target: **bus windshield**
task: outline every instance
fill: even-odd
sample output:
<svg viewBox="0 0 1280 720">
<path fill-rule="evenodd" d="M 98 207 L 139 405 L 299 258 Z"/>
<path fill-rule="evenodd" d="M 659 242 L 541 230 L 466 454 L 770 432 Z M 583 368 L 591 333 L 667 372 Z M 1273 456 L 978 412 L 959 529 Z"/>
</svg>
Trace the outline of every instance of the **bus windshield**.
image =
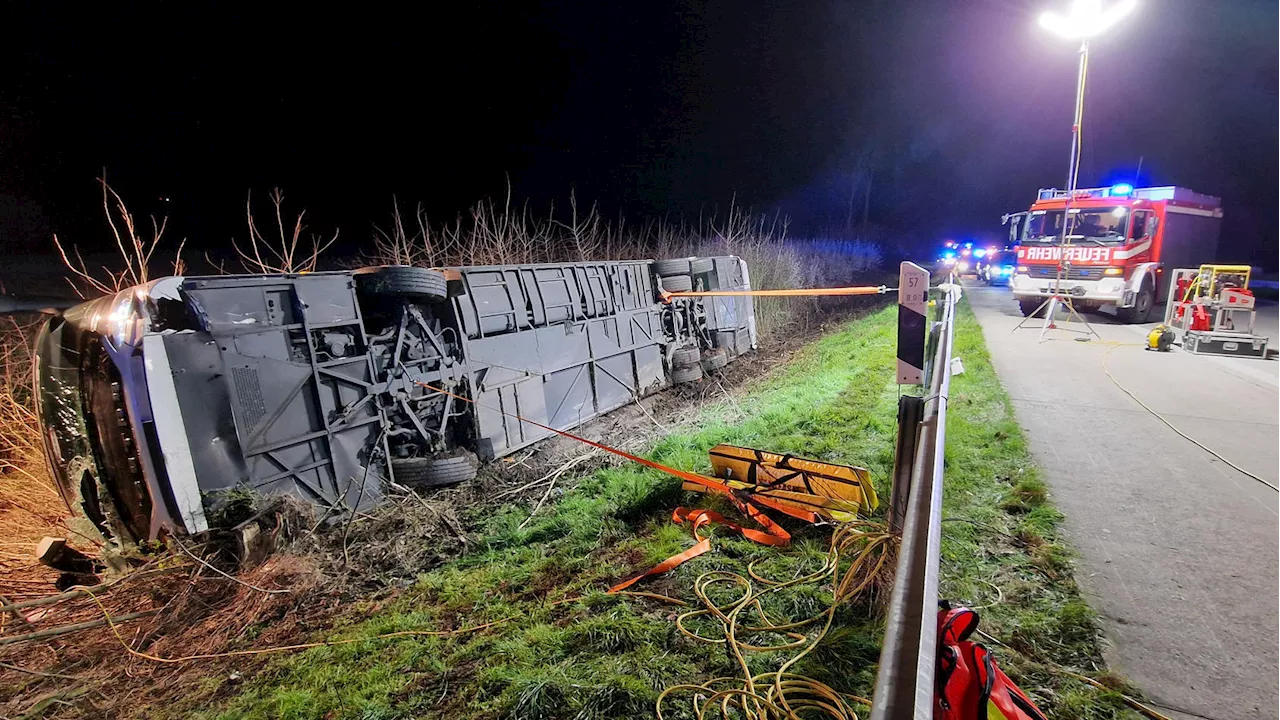
<svg viewBox="0 0 1280 720">
<path fill-rule="evenodd" d="M 1123 244 L 1128 217 L 1128 209 L 1124 207 L 1107 208 L 1071 209 L 1068 214 L 1061 210 L 1033 211 L 1028 221 L 1024 235 L 1024 243 L 1037 244 L 1054 244 L 1062 242 L 1064 215 L 1067 216 L 1066 236 L 1069 242 L 1077 242 L 1104 245 Z"/>
</svg>

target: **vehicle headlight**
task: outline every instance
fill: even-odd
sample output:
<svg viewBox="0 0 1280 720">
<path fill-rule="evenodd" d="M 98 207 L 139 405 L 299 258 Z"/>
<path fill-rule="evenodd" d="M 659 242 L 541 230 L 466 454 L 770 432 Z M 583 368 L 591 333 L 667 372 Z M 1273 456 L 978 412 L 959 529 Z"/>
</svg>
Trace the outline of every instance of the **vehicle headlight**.
<svg viewBox="0 0 1280 720">
<path fill-rule="evenodd" d="M 969 263 L 961 261 L 957 265 L 957 269 L 962 272 L 968 269 Z"/>
<path fill-rule="evenodd" d="M 1012 274 L 1014 267 L 1012 266 L 1002 266 L 1000 270 L 1001 274 L 1006 275 Z"/>
<path fill-rule="evenodd" d="M 117 343 L 124 344 L 132 339 L 133 324 L 136 317 L 132 293 L 121 293 L 115 304 L 111 313 L 107 318 L 110 326 L 110 333 Z"/>
<path fill-rule="evenodd" d="M 1107 267 L 1103 272 L 1104 275 L 1109 276 L 1118 276 L 1123 274 L 1123 268 L 1117 267 Z"/>
<path fill-rule="evenodd" d="M 1027 273 L 1029 269 L 1028 268 L 1027 266 L 1018 266 L 1017 268 L 1017 272 L 1022 273 Z"/>
</svg>

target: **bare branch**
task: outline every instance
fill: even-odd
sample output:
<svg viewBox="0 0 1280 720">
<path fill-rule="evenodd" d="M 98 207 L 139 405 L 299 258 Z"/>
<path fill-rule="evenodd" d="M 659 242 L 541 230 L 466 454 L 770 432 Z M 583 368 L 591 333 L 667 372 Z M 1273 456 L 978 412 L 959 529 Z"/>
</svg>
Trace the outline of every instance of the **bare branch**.
<svg viewBox="0 0 1280 720">
<path fill-rule="evenodd" d="M 304 241 L 305 220 L 306 210 L 302 210 L 295 216 L 290 230 L 285 221 L 283 192 L 277 188 L 269 194 L 272 203 L 275 227 L 270 240 L 264 235 L 254 217 L 252 207 L 252 190 L 246 201 L 246 219 L 248 231 L 248 249 L 243 248 L 233 237 L 232 246 L 246 272 L 269 274 L 288 274 L 314 271 L 318 265 L 320 255 L 338 239 L 338 231 L 325 241 L 313 234 Z"/>
</svg>

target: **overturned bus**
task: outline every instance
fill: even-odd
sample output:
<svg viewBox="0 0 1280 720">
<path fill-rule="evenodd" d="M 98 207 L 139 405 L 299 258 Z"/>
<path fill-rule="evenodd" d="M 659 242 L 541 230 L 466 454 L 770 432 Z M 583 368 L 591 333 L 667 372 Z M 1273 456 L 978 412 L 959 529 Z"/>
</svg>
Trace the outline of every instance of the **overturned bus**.
<svg viewBox="0 0 1280 720">
<path fill-rule="evenodd" d="M 36 341 L 36 392 L 45 445 L 59 492 L 74 514 L 88 519 L 113 546 L 123 547 L 169 535 L 204 532 L 230 491 L 245 489 L 266 495 L 296 495 L 331 513 L 373 506 L 389 482 L 414 487 L 450 485 L 473 478 L 480 462 L 502 457 L 551 434 L 544 426 L 566 430 L 677 382 L 693 382 L 755 346 L 754 316 L 750 297 L 676 298 L 664 303 L 662 292 L 751 288 L 746 264 L 734 256 L 683 259 L 540 264 L 433 269 L 397 266 L 302 274 L 166 277 L 76 306 L 49 320 Z"/>
</svg>

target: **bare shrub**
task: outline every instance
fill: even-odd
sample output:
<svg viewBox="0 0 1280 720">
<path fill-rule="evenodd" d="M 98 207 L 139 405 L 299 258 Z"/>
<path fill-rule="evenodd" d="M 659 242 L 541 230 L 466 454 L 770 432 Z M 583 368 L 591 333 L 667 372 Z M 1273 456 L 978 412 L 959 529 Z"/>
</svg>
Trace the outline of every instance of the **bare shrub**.
<svg viewBox="0 0 1280 720">
<path fill-rule="evenodd" d="M 268 235 L 264 235 L 254 217 L 252 206 L 252 191 L 246 201 L 246 217 L 248 229 L 247 248 L 243 248 L 233 239 L 232 244 L 246 272 L 268 274 L 310 272 L 316 270 L 320 254 L 330 247 L 338 238 L 338 231 L 326 240 L 315 234 L 308 234 L 304 240 L 306 210 L 299 211 L 290 224 L 286 223 L 283 207 L 284 198 L 281 189 L 275 188 L 269 195 L 273 208 L 268 226 Z"/>
<path fill-rule="evenodd" d="M 566 243 L 575 260 L 586 261 L 599 257 L 604 248 L 606 233 L 602 227 L 602 220 L 594 203 L 585 215 L 580 216 L 575 192 L 571 191 L 569 196 L 570 216 L 568 223 L 551 220 L 567 233 Z"/>
<path fill-rule="evenodd" d="M 395 200 L 389 226 L 374 228 L 372 250 L 360 258 L 365 264 L 401 264 L 439 267 L 548 262 L 570 262 L 721 255 L 735 255 L 747 261 L 753 287 L 771 289 L 838 286 L 865 283 L 878 271 L 883 257 L 879 246 L 871 241 L 838 239 L 793 239 L 788 236 L 788 221 L 784 216 L 755 214 L 732 202 L 725 213 L 699 218 L 696 224 L 657 219 L 638 226 L 628 226 L 623 218 L 607 221 L 594 203 L 583 211 L 575 192 L 570 192 L 566 212 L 557 213 L 554 205 L 546 215 L 535 215 L 526 204 L 514 205 L 509 191 L 501 201 L 483 200 L 450 224 L 433 227 L 420 204 L 407 222 Z M 842 299 L 798 298 L 756 298 L 757 327 L 764 336 L 774 334 L 821 311 L 842 305 Z"/>
<path fill-rule="evenodd" d="M 103 194 L 103 211 L 119 254 L 117 269 L 102 266 L 95 270 L 88 267 L 78 247 L 72 245 L 70 253 L 55 234 L 53 240 L 63 262 L 73 275 L 67 280 L 80 297 L 86 297 L 86 292 L 97 294 L 110 294 L 131 286 L 149 282 L 151 275 L 151 266 L 157 249 L 161 247 L 167 227 L 168 217 L 150 217 L 151 227 L 149 234 L 142 235 L 123 199 L 107 182 L 105 174 L 99 179 Z M 186 240 L 181 240 L 178 245 L 172 267 L 174 274 L 182 274 L 184 267 L 181 254 Z"/>
<path fill-rule="evenodd" d="M 444 232 L 433 233 L 421 203 L 416 207 L 412 225 L 407 226 L 402 216 L 397 199 L 393 198 L 392 224 L 385 230 L 375 224 L 372 251 L 364 256 L 370 264 L 410 265 L 430 267 L 442 264 L 441 260 L 449 254 L 449 248 L 443 246 L 441 241 L 454 236 Z"/>
<path fill-rule="evenodd" d="M 731 203 L 728 213 L 722 220 L 714 217 L 708 221 L 709 238 L 697 247 L 699 255 L 734 255 L 743 259 L 749 268 L 753 289 L 781 289 L 805 287 L 803 261 L 794 244 L 786 239 L 787 220 L 779 216 L 754 215 Z M 789 326 L 804 314 L 813 304 L 808 298 L 756 298 L 754 304 L 757 329 L 766 338 Z"/>
<path fill-rule="evenodd" d="M 36 563 L 31 553 L 35 545 L 43 536 L 66 534 L 62 526 L 68 510 L 55 488 L 44 457 L 41 433 L 33 395 L 32 343 L 42 321 L 22 321 L 9 316 L 0 327 L 0 584 L 26 580 L 52 581 L 57 573 Z M 4 590 L 5 595 L 23 594 L 23 587 Z M 24 588 L 30 591 L 42 591 L 41 587 Z"/>
<path fill-rule="evenodd" d="M 863 283 L 882 268 L 883 253 L 879 246 L 869 241 L 834 238 L 812 238 L 793 242 L 795 250 L 805 258 L 805 281 L 809 286 L 836 287 Z"/>
</svg>

